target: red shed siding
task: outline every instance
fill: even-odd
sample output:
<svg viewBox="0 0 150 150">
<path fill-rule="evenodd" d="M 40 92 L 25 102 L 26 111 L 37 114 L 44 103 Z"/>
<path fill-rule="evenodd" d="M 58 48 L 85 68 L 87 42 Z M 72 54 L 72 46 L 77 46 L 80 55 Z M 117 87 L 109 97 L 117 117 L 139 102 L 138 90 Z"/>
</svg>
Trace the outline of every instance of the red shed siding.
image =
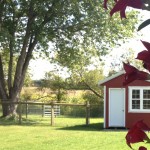
<svg viewBox="0 0 150 150">
<path fill-rule="evenodd" d="M 146 81 L 138 80 L 136 80 L 127 85 L 130 86 L 150 86 L 150 82 Z"/>
<path fill-rule="evenodd" d="M 150 113 L 127 113 L 126 122 L 126 128 L 131 128 L 133 125 L 134 124 L 138 121 L 143 120 L 150 128 Z"/>
<path fill-rule="evenodd" d="M 105 101 L 106 99 L 105 106 L 106 106 L 105 109 L 105 127 L 108 128 L 109 126 L 109 88 L 125 88 L 125 127 L 127 128 L 131 128 L 134 123 L 140 120 L 144 120 L 144 122 L 148 124 L 149 127 L 150 125 L 150 113 L 139 113 L 129 112 L 128 105 L 129 107 L 128 100 L 128 86 L 150 86 L 150 82 L 146 81 L 136 80 L 126 86 L 123 86 L 124 76 L 124 74 L 121 75 L 106 82 L 101 85 L 106 85 L 106 97 Z M 115 104 L 116 106 L 117 108 L 117 104 Z"/>
<path fill-rule="evenodd" d="M 104 86 L 109 87 L 114 88 L 112 87 L 116 88 L 119 87 L 117 88 L 123 87 L 124 75 L 124 74 L 121 75 L 113 79 L 108 81 L 101 85 L 106 85 Z"/>
</svg>

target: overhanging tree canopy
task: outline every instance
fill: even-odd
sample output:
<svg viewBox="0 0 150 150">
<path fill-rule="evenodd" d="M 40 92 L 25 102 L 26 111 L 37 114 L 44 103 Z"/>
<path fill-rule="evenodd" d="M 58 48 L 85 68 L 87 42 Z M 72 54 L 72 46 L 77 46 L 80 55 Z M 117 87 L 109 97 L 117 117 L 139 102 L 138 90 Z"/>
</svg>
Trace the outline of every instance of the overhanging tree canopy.
<svg viewBox="0 0 150 150">
<path fill-rule="evenodd" d="M 33 51 L 41 52 L 45 52 L 46 54 L 50 54 L 48 47 L 48 42 L 55 43 L 55 49 L 58 53 L 59 57 L 63 62 L 67 62 L 80 59 L 80 45 L 82 44 L 83 47 L 92 46 L 100 50 L 96 52 L 98 52 L 101 54 L 105 54 L 106 50 L 111 46 L 117 43 L 117 39 L 123 39 L 132 35 L 132 32 L 134 28 L 134 24 L 138 21 L 135 18 L 129 21 L 125 20 L 115 23 L 112 18 L 108 23 L 108 16 L 104 11 L 101 6 L 101 2 L 98 0 L 93 1 L 81 0 L 35 0 L 1 0 L 0 3 L 0 99 L 4 101 L 9 101 L 14 102 L 18 101 L 18 96 L 22 88 L 27 68 L 32 57 Z M 3 116 L 16 113 L 16 109 L 15 105 L 10 105 L 2 104 L 3 112 Z M 4 60 L 6 50 L 8 53 L 8 57 L 7 66 Z M 130 13 L 129 18 L 136 14 L 134 13 Z M 112 37 L 111 33 L 115 33 Z M 118 30 L 121 31 L 118 34 Z"/>
</svg>

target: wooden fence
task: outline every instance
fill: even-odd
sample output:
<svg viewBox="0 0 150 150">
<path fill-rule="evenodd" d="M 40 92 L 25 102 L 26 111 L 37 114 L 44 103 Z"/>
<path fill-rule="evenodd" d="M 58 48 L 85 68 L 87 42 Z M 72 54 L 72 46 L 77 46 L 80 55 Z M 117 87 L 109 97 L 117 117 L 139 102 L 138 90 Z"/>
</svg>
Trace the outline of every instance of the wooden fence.
<svg viewBox="0 0 150 150">
<path fill-rule="evenodd" d="M 51 115 L 51 105 L 44 105 L 44 109 L 42 106 L 42 116 L 46 117 L 50 117 Z M 54 109 L 53 107 L 54 111 L 54 115 L 56 116 L 59 116 L 60 114 L 60 106 L 58 105 L 54 105 Z"/>
<path fill-rule="evenodd" d="M 25 105 L 26 107 L 26 119 L 27 117 L 27 109 L 28 107 L 26 106 L 31 105 L 42 105 L 42 107 L 43 109 L 45 105 L 50 106 L 51 106 L 51 116 L 50 114 L 51 120 L 51 126 L 54 126 L 54 122 L 55 114 L 54 112 L 55 106 L 78 106 L 85 107 L 86 112 L 85 121 L 86 125 L 89 125 L 90 123 L 90 106 L 89 102 L 84 103 L 86 104 L 82 104 L 66 103 L 62 103 L 52 102 L 54 101 L 46 103 L 40 102 L 13 102 L 3 101 L 1 102 L 0 103 L 1 104 L 9 104 L 9 105 L 13 104 L 17 104 L 19 107 L 18 106 L 19 110 L 18 114 L 19 116 L 19 124 L 23 123 L 22 122 L 22 105 Z"/>
</svg>

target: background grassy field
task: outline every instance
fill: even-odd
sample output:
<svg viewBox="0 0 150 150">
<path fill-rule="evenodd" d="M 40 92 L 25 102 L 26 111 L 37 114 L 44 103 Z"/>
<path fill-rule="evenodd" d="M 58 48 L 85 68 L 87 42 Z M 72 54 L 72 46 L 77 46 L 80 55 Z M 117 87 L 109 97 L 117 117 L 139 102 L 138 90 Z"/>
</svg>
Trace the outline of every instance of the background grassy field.
<svg viewBox="0 0 150 150">
<path fill-rule="evenodd" d="M 85 118 L 65 118 L 63 117 L 55 118 L 55 127 L 50 126 L 50 118 L 44 118 L 36 116 L 29 116 L 28 120 L 24 119 L 22 125 L 18 125 L 18 122 L 12 122 L 5 120 L 0 119 L 0 150 L 79 150 L 77 149 L 84 150 L 126 150 L 130 149 L 125 142 L 125 136 L 128 130 L 116 130 L 118 129 L 110 130 L 105 130 L 101 127 L 103 127 L 103 119 L 97 118 L 90 120 L 91 124 L 89 126 L 85 126 Z M 139 143 L 132 146 L 137 149 Z M 149 150 L 150 148 L 150 144 L 145 144 Z"/>
</svg>

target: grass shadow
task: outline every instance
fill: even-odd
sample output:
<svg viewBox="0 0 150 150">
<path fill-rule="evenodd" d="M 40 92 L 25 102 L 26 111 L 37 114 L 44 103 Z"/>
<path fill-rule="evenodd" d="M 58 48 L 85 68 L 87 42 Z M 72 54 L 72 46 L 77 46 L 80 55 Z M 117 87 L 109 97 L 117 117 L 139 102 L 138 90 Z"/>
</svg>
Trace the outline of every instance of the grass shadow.
<svg viewBox="0 0 150 150">
<path fill-rule="evenodd" d="M 78 125 L 66 127 L 59 128 L 58 130 L 68 130 L 81 131 L 102 131 L 103 129 L 103 123 L 93 123 L 89 125 Z"/>
<path fill-rule="evenodd" d="M 81 121 L 83 122 L 84 121 L 77 118 L 56 118 L 56 122 L 53 127 L 56 129 L 57 130 L 72 130 L 89 131 L 98 131 L 103 130 L 103 122 L 100 122 L 92 123 L 89 125 L 82 124 Z M 22 117 L 21 125 L 20 123 L 19 125 L 19 121 L 18 119 L 16 120 L 12 120 L 4 118 L 0 118 L 0 126 L 11 126 L 15 125 L 24 126 L 31 126 L 48 127 L 52 127 L 50 124 L 50 118 L 44 118 L 32 116 L 28 118 L 24 117 Z"/>
<path fill-rule="evenodd" d="M 22 118 L 21 124 L 19 124 L 19 120 L 15 120 L 3 118 L 0 118 L 0 126 L 10 126 L 14 125 L 27 126 L 50 126 L 50 124 L 46 122 L 43 123 L 42 119 L 37 119 L 39 120 L 36 119 Z"/>
</svg>

